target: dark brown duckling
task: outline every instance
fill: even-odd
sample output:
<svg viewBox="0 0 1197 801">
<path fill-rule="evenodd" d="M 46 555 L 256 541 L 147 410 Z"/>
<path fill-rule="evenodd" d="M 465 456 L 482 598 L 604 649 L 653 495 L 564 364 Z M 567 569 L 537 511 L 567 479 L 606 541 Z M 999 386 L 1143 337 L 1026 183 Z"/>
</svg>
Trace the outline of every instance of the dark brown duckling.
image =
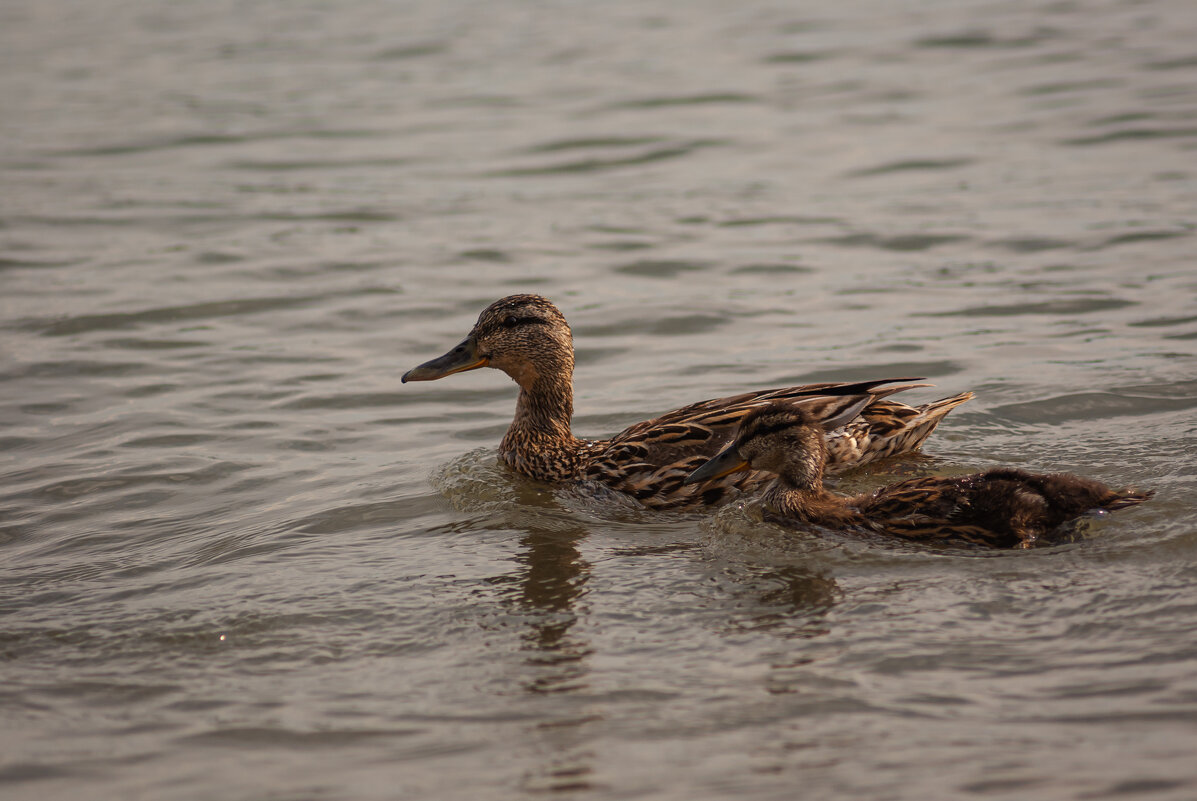
<svg viewBox="0 0 1197 801">
<path fill-rule="evenodd" d="M 968 392 L 916 407 L 890 400 L 886 396 L 923 384 L 892 384 L 920 379 L 900 378 L 848 383 L 826 383 L 762 390 L 697 403 L 636 424 L 607 440 L 582 440 L 572 434 L 574 353 L 572 333 L 562 313 L 548 299 L 537 295 L 514 295 L 497 301 L 484 309 L 466 339 L 444 355 L 416 367 L 403 376 L 402 382 L 433 380 L 485 366 L 505 371 L 520 387 L 515 416 L 499 447 L 500 456 L 514 471 L 544 482 L 595 482 L 627 494 L 654 509 L 716 504 L 767 482 L 770 476 L 750 472 L 694 484 L 683 484 L 686 477 L 730 440 L 741 418 L 752 409 L 775 399 L 787 399 L 802 406 L 816 419 L 828 422 L 827 463 L 829 471 L 851 468 L 884 457 L 916 450 L 950 410 L 974 397 Z M 842 415 L 841 395 L 865 396 L 866 400 L 849 416 Z"/>
<path fill-rule="evenodd" d="M 707 481 L 748 468 L 777 475 L 762 497 L 768 515 L 781 522 L 801 522 L 835 529 L 862 528 L 914 541 L 967 543 L 998 548 L 1029 548 L 1062 524 L 1095 510 L 1111 511 L 1137 505 L 1153 496 L 1153 491 L 1113 490 L 1100 482 L 1070 474 L 1038 474 L 1011 468 L 999 468 L 969 475 L 916 478 L 884 487 L 872 493 L 846 497 L 827 491 L 822 484 L 826 453 L 822 424 L 803 409 L 787 403 L 776 403 L 756 409 L 745 416 L 733 441 L 686 480 Z M 839 399 L 847 406 L 846 413 L 869 402 L 866 396 Z"/>
</svg>

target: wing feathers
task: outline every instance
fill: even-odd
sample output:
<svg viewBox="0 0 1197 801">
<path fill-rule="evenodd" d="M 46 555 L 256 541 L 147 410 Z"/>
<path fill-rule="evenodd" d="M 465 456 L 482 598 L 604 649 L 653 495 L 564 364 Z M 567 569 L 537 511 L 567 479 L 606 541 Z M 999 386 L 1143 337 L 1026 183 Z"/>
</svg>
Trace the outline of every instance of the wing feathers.
<svg viewBox="0 0 1197 801">
<path fill-rule="evenodd" d="M 612 438 L 583 471 L 585 477 L 628 493 L 655 508 L 721 502 L 729 493 L 761 485 L 766 477 L 749 471 L 731 474 L 714 481 L 683 485 L 682 480 L 731 440 L 743 417 L 753 409 L 780 399 L 804 406 L 816 418 L 841 427 L 834 434 L 839 444 L 832 443 L 830 469 L 849 467 L 919 446 L 947 411 L 971 397 L 969 393 L 917 408 L 886 399 L 891 394 L 922 386 L 915 377 L 857 382 L 826 383 L 764 390 L 699 402 L 632 426 Z"/>
</svg>

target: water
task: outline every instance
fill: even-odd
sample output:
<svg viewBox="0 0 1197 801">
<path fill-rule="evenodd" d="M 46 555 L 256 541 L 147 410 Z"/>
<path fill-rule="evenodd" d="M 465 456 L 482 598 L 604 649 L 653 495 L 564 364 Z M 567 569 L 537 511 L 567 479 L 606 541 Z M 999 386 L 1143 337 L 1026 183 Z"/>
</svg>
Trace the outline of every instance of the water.
<svg viewBox="0 0 1197 801">
<path fill-rule="evenodd" d="M 1197 567 L 1196 403 L 1197 9 L 1182 0 L 1136 2 L 716 3 L 189 2 L 17 0 L 0 9 L 0 343 L 0 571 L 0 790 L 6 799 L 772 798 L 1191 798 L 1197 795 Z M 771 528 L 741 504 L 713 513 L 655 514 L 525 482 L 497 467 L 494 452 L 514 407 L 514 386 L 494 370 L 401 387 L 400 373 L 456 344 L 487 302 L 519 290 L 550 295 L 572 321 L 578 346 L 576 431 L 596 437 L 692 400 L 785 383 L 921 374 L 938 384 L 911 401 L 974 390 L 979 398 L 953 413 L 920 458 L 877 467 L 842 482 L 860 490 L 913 474 L 1017 465 L 1157 489 L 1152 503 L 1083 525 L 1076 543 L 1035 552 L 981 555 Z"/>
</svg>

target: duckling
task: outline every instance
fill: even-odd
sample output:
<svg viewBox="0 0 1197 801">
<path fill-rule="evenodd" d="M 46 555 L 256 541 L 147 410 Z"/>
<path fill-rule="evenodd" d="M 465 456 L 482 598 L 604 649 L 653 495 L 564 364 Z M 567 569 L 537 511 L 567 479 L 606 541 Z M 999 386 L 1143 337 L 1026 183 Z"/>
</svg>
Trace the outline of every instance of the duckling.
<svg viewBox="0 0 1197 801">
<path fill-rule="evenodd" d="M 547 483 L 595 482 L 632 496 L 649 508 L 662 509 L 716 504 L 768 480 L 766 475 L 752 472 L 685 485 L 683 479 L 730 440 L 738 423 L 751 409 L 775 399 L 786 399 L 806 409 L 813 418 L 824 422 L 829 432 L 826 447 L 829 470 L 841 470 L 918 448 L 950 410 L 974 397 L 968 392 L 915 408 L 887 399 L 888 395 L 926 384 L 896 384 L 920 379 L 898 378 L 859 382 L 827 383 L 757 391 L 696 403 L 637 424 L 606 440 L 584 440 L 572 434 L 574 353 L 572 333 L 563 314 L 551 301 L 538 295 L 522 294 L 500 299 L 483 310 L 468 336 L 448 353 L 417 366 L 402 377 L 403 382 L 433 380 L 486 366 L 504 371 L 520 387 L 515 416 L 500 445 L 500 458 L 516 472 Z M 839 413 L 842 395 L 863 396 L 868 400 L 848 416 Z"/>
<path fill-rule="evenodd" d="M 1114 490 L 1097 481 L 1067 473 L 1039 474 L 1011 468 L 999 468 L 969 475 L 918 478 L 895 483 L 868 494 L 846 497 L 831 493 L 822 486 L 827 453 L 823 421 L 795 404 L 777 402 L 754 409 L 744 416 L 733 441 L 686 479 L 700 484 L 749 468 L 777 475 L 761 497 L 768 517 L 779 522 L 807 523 L 835 529 L 862 528 L 914 541 L 967 543 L 1000 548 L 1029 548 L 1062 524 L 1093 510 L 1117 510 L 1136 505 L 1154 496 L 1152 491 Z M 844 408 L 840 416 L 865 408 L 872 400 L 867 394 L 836 399 Z"/>
</svg>

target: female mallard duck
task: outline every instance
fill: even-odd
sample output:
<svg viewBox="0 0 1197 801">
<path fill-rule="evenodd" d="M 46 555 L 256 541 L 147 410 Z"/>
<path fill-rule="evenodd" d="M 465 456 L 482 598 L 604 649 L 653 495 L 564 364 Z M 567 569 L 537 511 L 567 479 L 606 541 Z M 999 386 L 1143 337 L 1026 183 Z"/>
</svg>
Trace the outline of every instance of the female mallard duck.
<svg viewBox="0 0 1197 801">
<path fill-rule="evenodd" d="M 824 490 L 822 479 L 827 453 L 823 421 L 799 406 L 782 402 L 759 407 L 744 416 L 734 440 L 686 480 L 703 483 L 749 468 L 778 475 L 762 497 L 768 516 L 782 522 L 800 522 L 838 529 L 856 527 L 925 542 L 961 542 L 1003 548 L 1027 548 L 1057 527 L 1092 510 L 1114 510 L 1136 505 L 1153 496 L 1154 492 L 1115 491 L 1097 481 L 1068 474 L 1036 474 L 1017 469 L 993 469 L 972 475 L 917 478 L 886 486 L 873 493 L 846 498 Z M 872 398 L 863 395 L 834 399 L 842 416 L 866 408 Z"/>
<path fill-rule="evenodd" d="M 444 355 L 412 369 L 402 377 L 402 382 L 440 379 L 451 374 L 488 366 L 506 372 L 520 387 L 515 416 L 500 446 L 500 456 L 514 471 L 545 482 L 594 481 L 630 495 L 653 509 L 720 503 L 735 490 L 751 489 L 768 478 L 753 472 L 686 485 L 685 477 L 729 441 L 740 419 L 752 409 L 774 399 L 787 399 L 799 404 L 828 427 L 827 457 L 831 470 L 843 469 L 918 448 L 952 408 L 974 397 L 968 392 L 916 408 L 889 400 L 885 396 L 919 385 L 883 386 L 906 378 L 850 383 L 828 383 L 759 391 L 698 403 L 637 424 L 607 440 L 581 440 L 572 435 L 574 350 L 571 331 L 562 313 L 545 297 L 525 294 L 502 298 L 485 309 L 465 340 Z M 841 395 L 864 396 L 868 399 L 849 415 L 842 414 Z"/>
</svg>

